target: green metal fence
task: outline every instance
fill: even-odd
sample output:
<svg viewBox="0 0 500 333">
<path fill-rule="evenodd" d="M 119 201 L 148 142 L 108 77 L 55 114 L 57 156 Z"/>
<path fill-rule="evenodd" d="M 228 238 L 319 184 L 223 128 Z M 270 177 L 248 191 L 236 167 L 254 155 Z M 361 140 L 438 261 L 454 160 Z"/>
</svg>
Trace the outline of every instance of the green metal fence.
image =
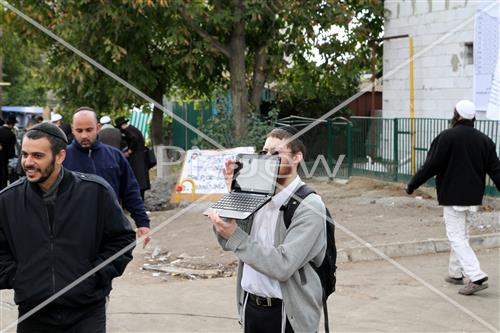
<svg viewBox="0 0 500 333">
<path fill-rule="evenodd" d="M 332 176 L 331 172 L 340 155 L 345 155 L 344 161 L 336 177 L 346 178 L 352 175 L 360 175 L 381 178 L 387 180 L 406 182 L 412 177 L 412 162 L 416 171 L 424 163 L 428 150 L 433 139 L 442 131 L 449 127 L 449 119 L 418 118 L 414 119 L 414 155 L 412 159 L 411 130 L 411 119 L 407 118 L 388 119 L 384 118 L 353 117 L 348 120 L 343 118 L 331 119 L 322 122 L 304 134 L 304 141 L 309 150 L 301 171 L 302 176 Z M 500 154 L 500 142 L 499 121 L 477 120 L 475 127 L 490 137 L 497 145 L 497 154 Z M 496 188 L 488 177 L 486 193 L 490 195 L 500 196 Z M 428 184 L 433 185 L 435 180 L 431 179 Z M 299 127 L 307 126 L 302 122 Z"/>
<path fill-rule="evenodd" d="M 206 123 L 213 115 L 213 111 L 211 102 L 199 101 L 201 102 L 173 102 L 173 113 L 191 125 L 195 128 L 199 128 L 200 124 Z M 199 136 L 183 124 L 174 119 L 172 126 L 172 142 L 174 146 L 187 150 L 192 148 L 193 142 Z"/>
</svg>

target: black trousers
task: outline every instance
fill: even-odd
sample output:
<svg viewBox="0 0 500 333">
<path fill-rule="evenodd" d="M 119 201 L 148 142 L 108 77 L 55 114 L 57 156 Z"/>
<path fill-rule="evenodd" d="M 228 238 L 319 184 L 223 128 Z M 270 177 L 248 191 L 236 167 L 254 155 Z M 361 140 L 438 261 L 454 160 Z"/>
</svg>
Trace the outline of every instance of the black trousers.
<svg viewBox="0 0 500 333">
<path fill-rule="evenodd" d="M 252 297 L 248 297 L 245 310 L 244 329 L 244 333 L 281 333 L 282 321 L 282 302 L 274 299 L 272 306 L 268 306 L 258 305 Z M 285 333 L 292 333 L 294 332 L 287 318 L 286 320 L 286 326 Z"/>
<path fill-rule="evenodd" d="M 18 324 L 17 329 L 17 333 L 85 333 L 89 332 L 96 333 L 106 333 L 106 322 L 105 301 L 88 307 L 71 309 L 67 308 L 57 308 L 48 306 L 35 313 Z M 20 311 L 20 316 L 22 315 Z"/>
</svg>

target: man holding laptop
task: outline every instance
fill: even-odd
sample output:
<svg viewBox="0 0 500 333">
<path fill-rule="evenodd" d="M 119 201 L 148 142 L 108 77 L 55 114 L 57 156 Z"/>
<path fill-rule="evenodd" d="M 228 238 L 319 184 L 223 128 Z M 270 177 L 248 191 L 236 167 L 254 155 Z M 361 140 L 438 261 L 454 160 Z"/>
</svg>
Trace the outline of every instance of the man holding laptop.
<svg viewBox="0 0 500 333">
<path fill-rule="evenodd" d="M 245 220 L 222 219 L 215 209 L 208 214 L 214 226 L 219 242 L 224 250 L 233 251 L 240 261 L 237 283 L 238 309 L 245 332 L 314 332 L 318 330 L 322 306 L 322 289 L 320 280 L 311 264 L 320 265 L 323 260 L 326 248 L 325 207 L 320 197 L 316 194 L 309 194 L 296 209 L 289 227 L 285 226 L 281 209 L 303 183 L 298 175 L 298 167 L 305 154 L 305 147 L 302 141 L 297 138 L 290 140 L 296 132 L 293 128 L 278 128 L 271 131 L 267 136 L 262 153 L 268 155 L 279 155 L 281 162 L 274 196 L 258 211 Z M 235 161 L 228 161 L 225 166 L 224 175 L 229 185 L 232 180 Z"/>
</svg>

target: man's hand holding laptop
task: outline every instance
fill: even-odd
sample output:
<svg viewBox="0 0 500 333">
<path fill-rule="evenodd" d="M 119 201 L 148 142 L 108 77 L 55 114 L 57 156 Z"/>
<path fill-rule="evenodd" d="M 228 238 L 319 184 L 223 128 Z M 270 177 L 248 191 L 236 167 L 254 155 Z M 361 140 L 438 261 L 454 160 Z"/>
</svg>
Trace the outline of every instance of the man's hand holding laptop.
<svg viewBox="0 0 500 333">
<path fill-rule="evenodd" d="M 212 209 L 208 214 L 209 218 L 213 224 L 216 232 L 226 239 L 229 239 L 237 228 L 237 225 L 234 219 L 228 219 L 222 220 L 219 216 L 216 209 Z M 223 170 L 223 174 L 228 191 L 231 191 L 231 187 L 234 173 L 238 166 L 236 160 L 226 160 Z"/>
<path fill-rule="evenodd" d="M 220 218 L 216 210 L 212 209 L 208 214 L 209 219 L 210 219 L 214 226 L 216 232 L 221 236 L 226 239 L 228 239 L 232 236 L 235 231 L 237 227 L 236 221 L 233 219 L 224 219 Z"/>
<path fill-rule="evenodd" d="M 223 170 L 223 174 L 228 191 L 231 191 L 231 188 L 234 171 L 237 167 L 236 162 L 235 160 L 226 160 L 225 163 Z"/>
</svg>

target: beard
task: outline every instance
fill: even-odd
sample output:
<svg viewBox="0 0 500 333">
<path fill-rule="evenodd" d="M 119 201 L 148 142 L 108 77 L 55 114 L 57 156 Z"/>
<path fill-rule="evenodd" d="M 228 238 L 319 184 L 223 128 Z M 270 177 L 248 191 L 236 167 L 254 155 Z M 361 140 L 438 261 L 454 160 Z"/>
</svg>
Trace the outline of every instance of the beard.
<svg viewBox="0 0 500 333">
<path fill-rule="evenodd" d="M 32 181 L 27 177 L 28 181 L 32 183 L 38 184 L 43 183 L 52 175 L 55 169 L 55 158 L 53 158 L 50 164 L 44 169 L 39 168 L 35 167 L 23 167 L 24 172 L 27 173 L 27 171 L 33 171 L 37 172 L 41 174 L 40 178 L 37 179 Z"/>
<path fill-rule="evenodd" d="M 282 164 L 281 166 L 280 164 L 279 171 L 277 181 L 277 183 L 281 185 L 284 184 L 292 172 L 294 167 L 290 164 Z"/>
<path fill-rule="evenodd" d="M 455 127 L 456 123 L 457 124 L 460 119 L 460 115 L 455 111 L 451 120 L 450 119 L 450 123 L 451 127 Z"/>
<path fill-rule="evenodd" d="M 80 146 L 84 148 L 88 148 L 92 147 L 92 145 L 97 141 L 95 140 L 88 139 L 84 139 L 80 141 L 76 141 L 80 144 Z"/>
</svg>

